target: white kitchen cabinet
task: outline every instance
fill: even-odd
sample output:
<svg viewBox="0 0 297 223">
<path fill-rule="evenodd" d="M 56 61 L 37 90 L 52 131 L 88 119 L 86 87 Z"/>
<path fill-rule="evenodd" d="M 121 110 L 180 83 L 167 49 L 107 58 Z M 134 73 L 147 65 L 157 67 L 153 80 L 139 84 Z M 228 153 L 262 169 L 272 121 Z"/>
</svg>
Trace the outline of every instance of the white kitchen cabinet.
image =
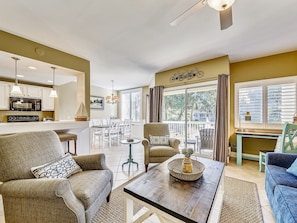
<svg viewBox="0 0 297 223">
<path fill-rule="evenodd" d="M 22 95 L 15 96 L 17 97 L 21 97 L 36 98 L 41 98 L 42 96 L 42 88 L 38 86 L 29 85 L 19 84 L 20 90 L 21 88 Z M 9 83 L 10 87 L 10 92 L 12 88 L 14 84 L 14 83 Z M 11 94 L 10 96 L 12 96 Z"/>
<path fill-rule="evenodd" d="M 34 86 L 26 85 L 26 97 L 35 98 L 41 98 L 42 96 L 42 88 L 38 86 Z"/>
<path fill-rule="evenodd" d="M 50 88 L 42 87 L 42 111 L 54 111 L 54 98 L 53 98 L 49 96 L 52 89 L 53 88 Z"/>
<path fill-rule="evenodd" d="M 4 82 L 0 82 L 0 110 L 9 110 L 9 93 L 10 87 L 9 83 Z"/>
</svg>

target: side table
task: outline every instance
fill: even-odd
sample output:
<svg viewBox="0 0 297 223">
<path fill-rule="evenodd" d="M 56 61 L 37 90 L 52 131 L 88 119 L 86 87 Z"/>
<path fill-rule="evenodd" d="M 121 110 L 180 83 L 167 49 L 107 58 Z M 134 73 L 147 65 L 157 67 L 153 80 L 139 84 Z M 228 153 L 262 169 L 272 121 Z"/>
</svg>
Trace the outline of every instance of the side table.
<svg viewBox="0 0 297 223">
<path fill-rule="evenodd" d="M 133 164 L 137 164 L 137 169 L 138 167 L 138 163 L 134 161 L 133 162 L 132 151 L 132 144 L 136 144 L 140 143 L 140 140 L 136 139 L 132 140 L 134 141 L 121 140 L 120 143 L 123 144 L 128 144 L 129 146 L 129 156 L 127 162 L 125 162 L 122 164 L 122 168 L 123 168 L 125 164 L 129 164 L 129 167 L 128 172 L 130 172 L 130 167 L 131 163 Z"/>
</svg>

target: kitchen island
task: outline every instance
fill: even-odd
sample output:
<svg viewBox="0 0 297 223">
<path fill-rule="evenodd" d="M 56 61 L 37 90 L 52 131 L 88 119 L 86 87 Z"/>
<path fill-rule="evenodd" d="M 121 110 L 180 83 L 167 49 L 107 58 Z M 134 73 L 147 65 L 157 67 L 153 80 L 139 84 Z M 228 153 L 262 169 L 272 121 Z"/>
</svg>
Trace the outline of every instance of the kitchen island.
<svg viewBox="0 0 297 223">
<path fill-rule="evenodd" d="M 90 140 L 89 125 L 89 121 L 82 121 L 66 120 L 64 121 L 57 121 L 35 122 L 20 122 L 0 123 L 0 135 L 5 134 L 9 134 L 25 132 L 34 131 L 42 131 L 53 130 L 59 132 L 65 132 L 77 134 L 77 154 L 80 155 L 90 154 Z M 66 143 L 63 143 L 64 149 L 66 148 Z"/>
</svg>

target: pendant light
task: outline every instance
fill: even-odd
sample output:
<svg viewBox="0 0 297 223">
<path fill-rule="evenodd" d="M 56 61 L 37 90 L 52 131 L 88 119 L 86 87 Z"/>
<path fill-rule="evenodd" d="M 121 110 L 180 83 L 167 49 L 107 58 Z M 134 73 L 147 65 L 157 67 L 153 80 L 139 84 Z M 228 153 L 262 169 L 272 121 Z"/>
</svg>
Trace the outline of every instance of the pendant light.
<svg viewBox="0 0 297 223">
<path fill-rule="evenodd" d="M 106 98 L 106 102 L 109 104 L 114 104 L 118 102 L 119 102 L 119 97 L 113 94 L 114 89 L 113 91 L 113 85 L 114 81 L 112 79 L 112 91 L 111 95 L 107 96 Z"/>
<path fill-rule="evenodd" d="M 22 94 L 19 84 L 18 86 L 17 71 L 17 61 L 20 59 L 16 57 L 13 57 L 11 58 L 15 60 L 15 83 L 12 88 L 11 92 L 11 96 L 22 96 Z"/>
<path fill-rule="evenodd" d="M 56 67 L 51 67 L 53 70 L 53 87 L 50 93 L 50 97 L 58 98 L 56 97 L 58 97 L 57 92 L 55 88 L 55 71 Z"/>
</svg>

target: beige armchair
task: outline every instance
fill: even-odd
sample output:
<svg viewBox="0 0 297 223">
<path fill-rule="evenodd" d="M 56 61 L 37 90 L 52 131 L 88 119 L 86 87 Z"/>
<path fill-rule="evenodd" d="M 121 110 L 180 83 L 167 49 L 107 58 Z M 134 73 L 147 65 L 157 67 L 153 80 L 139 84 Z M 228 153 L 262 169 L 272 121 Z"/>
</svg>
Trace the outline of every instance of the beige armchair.
<svg viewBox="0 0 297 223">
<path fill-rule="evenodd" d="M 179 149 L 180 140 L 179 140 L 175 138 L 169 138 L 169 129 L 168 124 L 160 123 L 147 123 L 149 124 L 144 124 L 144 138 L 142 142 L 142 143 L 144 147 L 144 159 L 145 169 L 147 173 L 149 163 L 159 163 L 163 162 L 169 158 L 180 152 Z"/>
<path fill-rule="evenodd" d="M 93 217 L 105 200 L 109 201 L 110 194 L 112 189 L 113 179 L 112 171 L 108 169 L 105 163 L 105 154 L 99 154 L 70 157 L 70 155 L 65 156 L 75 164 L 78 172 L 66 178 L 45 178 L 39 179 L 35 178 L 31 171 L 31 167 L 45 168 L 44 164 L 53 165 L 65 157 L 62 145 L 57 134 L 53 131 L 45 131 L 43 132 L 33 132 L 21 133 L 4 136 L 0 136 L 0 181 L 4 183 L 0 185 L 0 192 L 3 202 L 5 219 L 6 223 L 11 223 L 20 222 L 25 223 L 40 222 L 44 223 L 63 222 L 79 222 L 77 223 L 91 222 Z M 60 171 L 48 171 L 52 174 Z M 70 164 L 65 162 L 65 166 Z"/>
</svg>

